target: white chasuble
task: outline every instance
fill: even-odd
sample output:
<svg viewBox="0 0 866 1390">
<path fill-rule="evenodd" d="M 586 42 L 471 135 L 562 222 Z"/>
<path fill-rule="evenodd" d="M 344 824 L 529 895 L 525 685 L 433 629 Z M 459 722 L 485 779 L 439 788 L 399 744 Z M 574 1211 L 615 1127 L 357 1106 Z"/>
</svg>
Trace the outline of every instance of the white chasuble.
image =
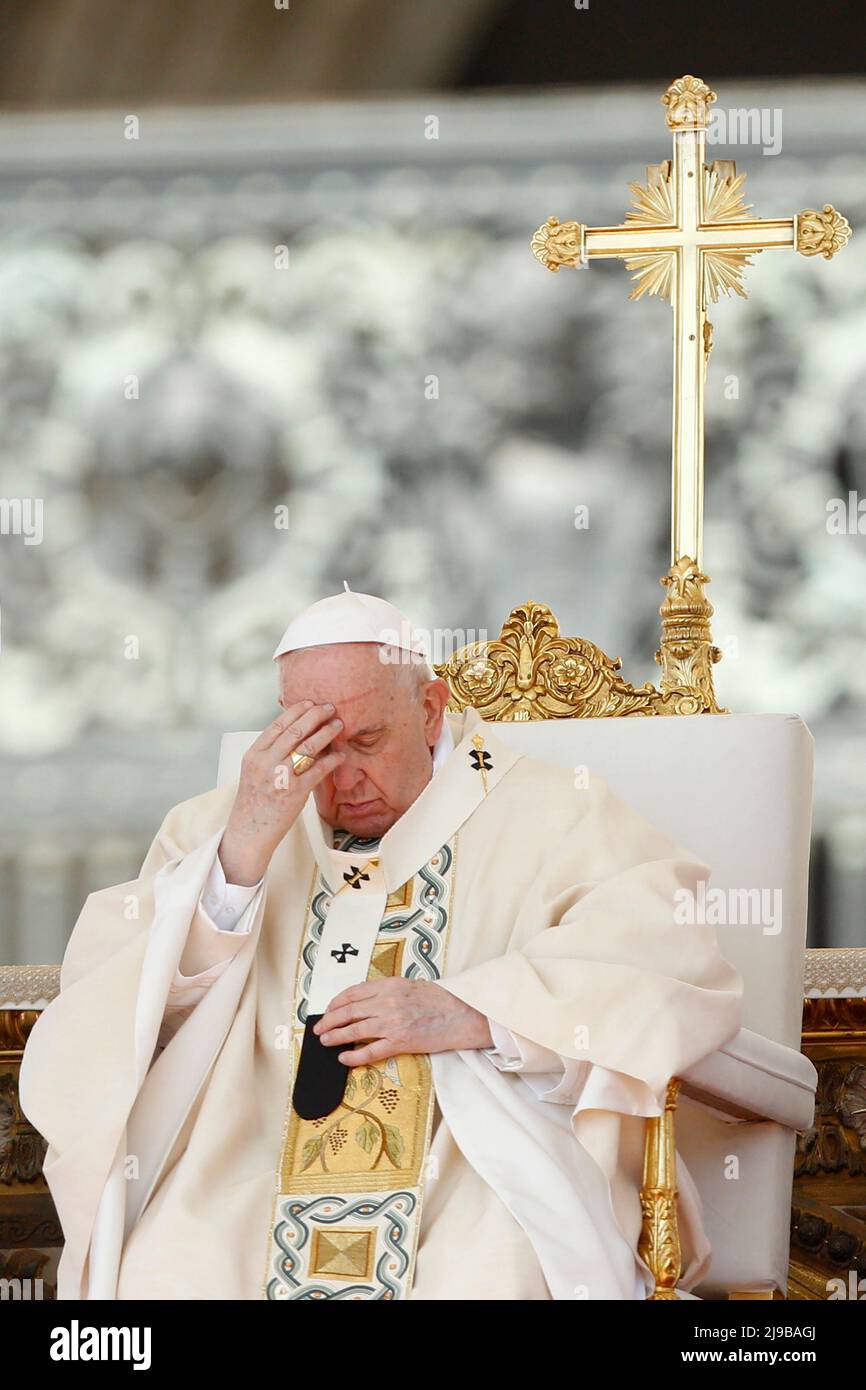
<svg viewBox="0 0 866 1390">
<path fill-rule="evenodd" d="M 49 1144 L 43 1169 L 67 1240 L 58 1272 L 60 1298 L 321 1299 L 631 1299 L 644 1297 L 652 1281 L 637 1251 L 645 1119 L 661 1113 L 667 1081 L 737 1034 L 743 981 L 719 951 L 713 927 L 678 923 L 674 895 L 705 880 L 709 869 L 612 795 L 600 777 L 577 789 L 571 772 L 514 753 L 472 709 L 448 718 L 456 747 L 417 799 L 377 845 L 332 840 L 310 804 L 274 854 L 262 886 L 235 932 L 217 930 L 200 905 L 235 794 L 233 785 L 194 798 L 169 812 L 137 880 L 90 895 L 66 950 L 59 995 L 36 1021 L 19 1077 L 22 1109 Z M 447 989 L 514 1036 L 524 1060 L 510 1063 L 492 1049 L 397 1057 L 376 1067 L 354 1069 L 334 1111 L 305 1120 L 291 1106 L 307 1019 L 350 982 L 396 973 Z M 703 1275 L 710 1259 L 697 1193 L 679 1162 L 684 1294 Z M 187 961 L 183 999 L 175 991 L 180 960 Z"/>
</svg>

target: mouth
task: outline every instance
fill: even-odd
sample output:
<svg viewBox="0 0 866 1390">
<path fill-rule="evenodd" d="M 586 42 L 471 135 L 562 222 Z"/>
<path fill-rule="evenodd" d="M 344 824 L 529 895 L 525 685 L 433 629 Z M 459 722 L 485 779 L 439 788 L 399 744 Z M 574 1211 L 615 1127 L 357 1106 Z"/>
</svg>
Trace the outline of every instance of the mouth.
<svg viewBox="0 0 866 1390">
<path fill-rule="evenodd" d="M 348 811 L 356 815 L 365 813 L 380 805 L 382 799 L 378 798 L 355 803 L 343 802 L 340 808 L 343 812 Z"/>
</svg>

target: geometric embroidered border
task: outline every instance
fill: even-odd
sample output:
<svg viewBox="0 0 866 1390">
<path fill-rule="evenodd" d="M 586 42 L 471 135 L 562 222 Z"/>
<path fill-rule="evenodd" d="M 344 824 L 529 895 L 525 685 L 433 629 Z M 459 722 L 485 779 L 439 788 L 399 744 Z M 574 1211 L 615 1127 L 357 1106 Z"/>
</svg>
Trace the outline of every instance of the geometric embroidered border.
<svg viewBox="0 0 866 1390">
<path fill-rule="evenodd" d="M 274 1240 L 280 1254 L 275 1262 L 267 1296 L 273 1300 L 396 1300 L 407 1294 L 407 1277 L 414 1263 L 414 1244 L 417 1222 L 412 1219 L 420 1203 L 420 1189 L 340 1197 L 318 1196 L 309 1199 L 293 1196 L 280 1198 Z"/>
</svg>

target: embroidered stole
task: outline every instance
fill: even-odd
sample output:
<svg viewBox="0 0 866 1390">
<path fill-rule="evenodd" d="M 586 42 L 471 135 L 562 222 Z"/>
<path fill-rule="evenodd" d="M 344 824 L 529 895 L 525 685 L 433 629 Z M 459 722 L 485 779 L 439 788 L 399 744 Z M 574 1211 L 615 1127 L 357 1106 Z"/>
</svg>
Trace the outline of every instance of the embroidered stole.
<svg viewBox="0 0 866 1390">
<path fill-rule="evenodd" d="M 395 1299 L 405 1297 L 411 1287 L 422 1200 L 424 1170 L 433 1117 L 434 1094 L 429 1056 L 407 1054 L 349 1071 L 342 1103 L 329 1115 L 313 1120 L 303 1120 L 289 1104 L 273 1220 L 266 1294 L 267 1299 Z M 454 838 L 399 890 L 389 896 L 373 950 L 367 979 L 395 976 L 424 980 L 438 980 L 444 968 L 454 870 Z M 295 1068 L 300 1056 L 312 970 L 326 920 L 330 891 L 317 867 L 299 962 L 292 1047 Z M 342 850 L 372 850 L 377 844 L 347 839 L 338 845 Z"/>
</svg>

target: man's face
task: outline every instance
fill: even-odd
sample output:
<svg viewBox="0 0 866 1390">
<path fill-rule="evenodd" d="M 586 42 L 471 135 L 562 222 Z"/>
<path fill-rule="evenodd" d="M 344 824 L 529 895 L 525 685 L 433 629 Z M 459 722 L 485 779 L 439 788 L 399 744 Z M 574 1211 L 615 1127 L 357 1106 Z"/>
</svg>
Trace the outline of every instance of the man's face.
<svg viewBox="0 0 866 1390">
<path fill-rule="evenodd" d="M 314 789 L 319 814 L 329 826 L 340 827 L 364 838 L 382 836 L 418 797 L 432 775 L 432 747 L 438 738 L 449 691 L 442 679 L 415 684 L 391 662 L 381 660 L 380 648 L 374 643 L 350 643 L 307 649 L 280 657 L 280 704 L 285 707 L 302 700 L 333 704 L 344 725 L 330 747 L 345 754 L 343 763 Z"/>
</svg>

